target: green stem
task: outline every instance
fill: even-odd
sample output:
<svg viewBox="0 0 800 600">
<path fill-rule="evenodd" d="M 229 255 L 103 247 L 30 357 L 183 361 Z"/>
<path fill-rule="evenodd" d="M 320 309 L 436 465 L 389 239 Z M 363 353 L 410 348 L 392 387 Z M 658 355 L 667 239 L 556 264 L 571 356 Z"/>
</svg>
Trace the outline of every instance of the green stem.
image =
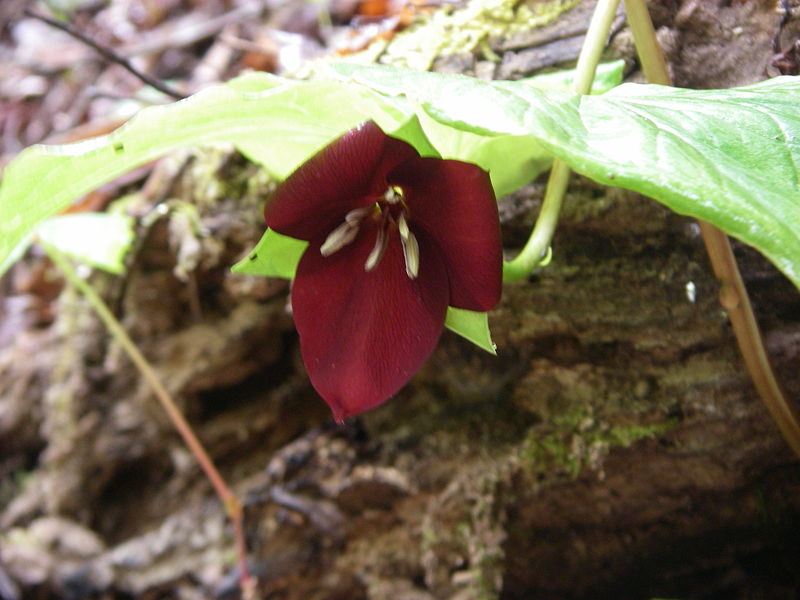
<svg viewBox="0 0 800 600">
<path fill-rule="evenodd" d="M 619 0 L 599 0 L 596 6 L 577 62 L 575 75 L 572 86 L 573 91 L 580 94 L 590 94 L 597 66 L 608 41 L 612 23 L 617 11 Z"/>
<path fill-rule="evenodd" d="M 788 402 L 783 393 L 770 363 L 748 294 L 741 277 L 728 237 L 719 229 L 708 223 L 700 222 L 701 230 L 714 272 L 721 284 L 720 301 L 727 312 L 747 369 L 762 400 L 790 447 L 800 457 L 800 414 L 794 406 Z M 642 67 L 648 81 L 663 85 L 672 85 L 665 61 L 657 41 L 646 5 L 643 0 L 625 0 L 626 12 Z"/>
<path fill-rule="evenodd" d="M 672 85 L 666 62 L 658 42 L 646 4 L 641 0 L 625 0 L 624 4 L 628 23 L 634 37 L 634 41 L 637 52 L 646 80 L 651 83 L 670 86 Z"/>
<path fill-rule="evenodd" d="M 111 335 L 126 353 L 149 385 L 186 444 L 194 455 L 224 506 L 233 526 L 240 570 L 241 583 L 243 590 L 249 590 L 254 587 L 252 578 L 247 567 L 245 538 L 243 524 L 243 513 L 241 503 L 225 482 L 208 454 L 151 366 L 97 292 L 83 279 L 78 275 L 66 257 L 55 247 L 49 244 L 41 243 L 49 257 L 62 272 L 69 283 L 82 293 L 103 322 Z"/>
<path fill-rule="evenodd" d="M 550 174 L 542 207 L 531 235 L 520 253 L 513 259 L 504 263 L 504 281 L 518 281 L 528 277 L 533 270 L 540 265 L 547 255 L 558 220 L 563 199 L 569 181 L 570 171 L 569 167 L 559 159 L 555 159 Z M 612 22 L 620 0 L 599 0 L 592 17 L 577 64 L 572 89 L 579 94 L 590 94 L 596 69 L 606 44 Z"/>
</svg>

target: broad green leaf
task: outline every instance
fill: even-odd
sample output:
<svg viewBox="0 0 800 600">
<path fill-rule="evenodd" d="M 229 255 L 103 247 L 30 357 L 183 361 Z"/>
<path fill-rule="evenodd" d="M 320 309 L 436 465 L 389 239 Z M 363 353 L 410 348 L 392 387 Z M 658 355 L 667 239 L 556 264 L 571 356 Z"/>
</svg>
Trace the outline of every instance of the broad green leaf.
<svg viewBox="0 0 800 600">
<path fill-rule="evenodd" d="M 492 185 L 498 198 L 510 193 L 527 184 L 549 168 L 552 163 L 552 156 L 541 147 L 532 142 L 530 136 L 513 136 L 509 135 L 487 136 L 459 130 L 439 122 L 423 112 L 419 117 L 419 121 L 427 136 L 439 150 L 443 158 L 456 159 L 476 164 L 489 172 Z"/>
<path fill-rule="evenodd" d="M 490 353 L 496 356 L 496 347 L 492 341 L 488 324 L 488 313 L 482 312 L 476 312 L 452 307 L 448 307 L 446 315 L 445 326 L 449 329 Z"/>
<path fill-rule="evenodd" d="M 623 80 L 625 60 L 617 60 L 606 63 L 601 63 L 597 67 L 591 90 L 591 94 L 602 94 L 620 85 Z M 523 83 L 541 89 L 547 89 L 565 91 L 569 91 L 575 74 L 575 69 L 565 70 L 542 74 L 508 83 L 513 87 Z M 507 82 L 495 81 L 494 85 L 502 85 Z"/>
<path fill-rule="evenodd" d="M 757 248 L 800 287 L 800 87 L 799 77 L 782 77 L 745 87 L 726 90 L 689 90 L 650 85 L 626 84 L 602 96 L 580 96 L 564 92 L 545 91 L 507 81 L 500 85 L 461 76 L 414 72 L 382 66 L 364 67 L 348 65 L 348 71 L 353 80 L 393 96 L 407 96 L 440 123 L 475 134 L 529 136 L 531 143 L 564 160 L 575 170 L 604 184 L 628 188 L 658 200 L 676 212 L 710 222 L 727 233 Z"/>
<path fill-rule="evenodd" d="M 227 84 L 210 87 L 183 101 L 142 110 L 124 126 L 109 135 L 61 146 L 38 145 L 26 149 L 6 167 L 0 187 L 0 265 L 7 266 L 9 255 L 38 222 L 62 210 L 78 197 L 133 168 L 178 148 L 208 144 L 233 144 L 279 177 L 284 177 L 308 157 L 336 137 L 364 120 L 373 119 L 388 133 L 395 133 L 413 144 L 420 143 L 422 152 L 435 154 L 417 127 L 408 125 L 414 116 L 404 102 L 385 98 L 369 90 L 334 82 L 285 82 L 274 77 L 250 75 Z"/>
<path fill-rule="evenodd" d="M 123 215 L 104 213 L 79 213 L 57 216 L 41 222 L 36 229 L 36 237 L 57 249 L 62 253 L 78 261 L 115 274 L 122 274 L 125 270 L 124 260 L 134 240 L 133 223 L 131 218 Z"/>
<path fill-rule="evenodd" d="M 490 173 L 492 184 L 498 197 L 512 192 L 533 180 L 542 172 L 548 169 L 552 161 L 552 154 L 531 141 L 530 137 L 507 135 L 484 134 L 468 131 L 437 122 L 423 113 L 419 115 L 423 131 L 444 158 L 452 158 L 477 164 Z M 532 77 L 514 82 L 494 82 L 498 87 L 508 83 L 513 87 L 522 85 L 545 89 L 568 90 L 575 71 L 567 70 Z M 603 93 L 620 84 L 622 79 L 624 60 L 600 64 L 593 85 L 593 93 Z M 352 74 L 351 63 L 329 63 L 325 68 L 336 76 L 348 76 Z"/>
<path fill-rule="evenodd" d="M 741 89 L 694 91 L 628 84 L 602 96 L 585 96 L 533 88 L 529 82 L 484 82 L 470 78 L 371 66 L 347 65 L 349 77 L 389 96 L 343 82 L 288 82 L 272 77 L 253 76 L 203 91 L 190 99 L 170 105 L 143 110 L 127 125 L 111 135 L 73 145 L 29 148 L 7 167 L 0 189 L 0 265 L 7 265 L 10 253 L 38 222 L 64 208 L 73 199 L 129 169 L 179 146 L 232 142 L 279 176 L 285 176 L 309 155 L 358 122 L 372 117 L 386 130 L 419 145 L 423 135 L 411 114 L 411 105 L 426 123 L 434 146 L 446 157 L 475 161 L 491 171 L 500 190 L 520 183 L 547 153 L 562 158 L 576 170 L 600 182 L 625 187 L 651 196 L 678 212 L 704 219 L 761 250 L 796 283 L 800 285 L 800 229 L 798 215 L 800 149 L 800 85 L 797 78 L 781 78 Z M 465 143 L 460 132 L 478 136 Z M 434 121 L 441 127 L 433 136 Z"/>
<path fill-rule="evenodd" d="M 63 253 L 79 261 L 114 274 L 122 274 L 125 270 L 124 260 L 134 240 L 133 220 L 123 215 L 104 213 L 81 213 L 57 216 L 42 221 L 17 244 L 0 267 L 0 273 L 4 272 L 15 262 L 20 259 L 34 241 L 39 240 L 50 244 Z"/>
<path fill-rule="evenodd" d="M 225 85 L 239 92 L 252 93 L 258 93 L 278 87 L 285 87 L 294 84 L 301 84 L 301 81 L 291 80 L 265 72 L 248 72 L 226 82 Z"/>
<path fill-rule="evenodd" d="M 510 138 L 491 140 L 466 134 L 428 119 L 428 126 L 438 139 L 431 145 L 405 102 L 378 95 L 362 87 L 333 82 L 299 82 L 264 74 L 247 74 L 222 85 L 210 88 L 178 103 L 144 109 L 127 124 L 110 135 L 64 146 L 35 146 L 26 150 L 7 167 L 0 189 L 0 276 L 20 253 L 14 251 L 25 236 L 41 220 L 57 213 L 79 196 L 133 168 L 177 148 L 207 144 L 234 144 L 251 159 L 263 165 L 278 178 L 283 178 L 310 155 L 359 122 L 372 117 L 386 131 L 411 143 L 423 156 L 437 156 L 445 149 L 450 157 L 477 163 L 489 170 L 500 194 L 504 194 L 527 182 L 548 165 L 549 157 L 540 149 L 536 152 L 521 152 L 523 140 Z M 535 84 L 535 77 L 526 83 Z"/>
<path fill-rule="evenodd" d="M 549 168 L 552 162 L 552 155 L 542 147 L 535 144 L 526 136 L 501 135 L 489 137 L 463 131 L 436 121 L 423 113 L 419 117 L 424 131 L 445 158 L 453 158 L 477 164 L 489 172 L 493 186 L 498 197 L 508 194 L 525 185 Z M 536 76 L 511 83 L 512 86 L 523 84 L 542 89 L 569 90 L 575 70 L 565 70 Z M 599 65 L 593 85 L 593 93 L 603 93 L 619 85 L 622 81 L 624 61 L 620 60 Z"/>
<path fill-rule="evenodd" d="M 359 65 L 351 63 L 336 63 L 329 65 L 330 70 L 348 81 L 361 84 L 391 97 L 406 97 L 418 103 L 422 109 L 438 120 L 458 130 L 486 136 L 494 136 L 502 134 L 523 135 L 532 133 L 521 120 L 519 115 L 530 108 L 530 102 L 518 97 L 516 90 L 505 87 L 514 82 L 492 83 L 465 76 L 433 73 L 380 65 Z M 550 97 L 574 98 L 574 94 L 540 90 L 524 83 L 517 83 L 516 88 L 520 91 L 528 90 L 545 98 Z"/>
<path fill-rule="evenodd" d="M 308 244 L 308 242 L 282 235 L 268 228 L 254 249 L 250 251 L 247 257 L 232 266 L 232 270 L 237 273 L 261 276 L 274 277 L 289 279 L 293 278 L 299 261 Z"/>
</svg>

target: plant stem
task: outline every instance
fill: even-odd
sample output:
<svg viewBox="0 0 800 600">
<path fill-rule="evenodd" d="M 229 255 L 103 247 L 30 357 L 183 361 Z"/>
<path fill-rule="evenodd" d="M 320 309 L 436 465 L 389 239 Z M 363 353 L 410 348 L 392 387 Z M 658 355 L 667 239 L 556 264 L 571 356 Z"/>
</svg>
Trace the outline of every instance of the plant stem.
<svg viewBox="0 0 800 600">
<path fill-rule="evenodd" d="M 748 294 L 741 277 L 728 237 L 716 227 L 708 223 L 699 222 L 706 247 L 714 271 L 721 284 L 720 303 L 727 312 L 747 369 L 762 400 L 790 447 L 800 457 L 800 414 L 794 406 L 788 402 L 781 389 L 770 363 Z M 644 0 L 624 0 L 629 25 L 633 33 L 635 44 L 645 76 L 649 82 L 664 85 L 671 85 L 671 81 L 663 55 L 658 44 L 650 17 Z"/>
<path fill-rule="evenodd" d="M 547 255 L 558 219 L 564 195 L 569 182 L 570 170 L 566 163 L 558 159 L 554 159 L 541 209 L 532 233 L 521 252 L 513 259 L 504 263 L 504 281 L 519 281 L 529 276 L 533 269 L 540 265 Z M 590 94 L 596 68 L 606 44 L 612 22 L 620 0 L 599 0 L 592 17 L 578 60 L 572 86 L 573 91 L 580 94 Z"/>
<path fill-rule="evenodd" d="M 721 284 L 720 295 L 720 303 L 727 312 L 742 355 L 748 371 L 763 402 L 790 447 L 800 456 L 800 416 L 794 406 L 788 402 L 773 371 L 752 307 L 748 294 L 743 282 L 728 238 L 722 231 L 710 224 L 699 222 L 708 254 L 714 271 Z"/>
<path fill-rule="evenodd" d="M 607 44 L 612 24 L 619 5 L 619 0 L 599 0 L 596 6 L 577 62 L 575 75 L 572 85 L 573 91 L 580 94 L 590 94 L 592 87 L 597 66 Z"/>
<path fill-rule="evenodd" d="M 563 198 L 569 181 L 570 169 L 564 162 L 558 159 L 554 159 L 551 169 L 541 209 L 531 235 L 520 253 L 513 260 L 504 262 L 503 269 L 503 280 L 507 282 L 519 281 L 528 277 L 533 270 L 543 262 L 547 254 L 559 216 Z"/>
<path fill-rule="evenodd" d="M 62 272 L 69 283 L 83 294 L 105 325 L 111 335 L 127 354 L 151 388 L 172 422 L 211 483 L 233 525 L 243 595 L 255 587 L 255 583 L 248 570 L 246 552 L 246 543 L 243 525 L 243 512 L 241 504 L 222 477 L 209 456 L 152 367 L 99 295 L 86 281 L 79 276 L 66 257 L 55 247 L 49 244 L 41 243 L 52 261 Z"/>
<path fill-rule="evenodd" d="M 642 69 L 648 82 L 668 86 L 672 85 L 666 62 L 656 37 L 646 4 L 641 0 L 625 0 L 624 3 L 628 24 L 633 34 L 635 45 Z"/>
</svg>

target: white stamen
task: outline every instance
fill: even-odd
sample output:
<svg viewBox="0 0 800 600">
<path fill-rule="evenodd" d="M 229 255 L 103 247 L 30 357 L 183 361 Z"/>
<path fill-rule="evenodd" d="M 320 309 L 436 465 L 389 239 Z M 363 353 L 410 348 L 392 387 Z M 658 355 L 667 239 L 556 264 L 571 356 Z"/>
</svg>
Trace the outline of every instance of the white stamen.
<svg viewBox="0 0 800 600">
<path fill-rule="evenodd" d="M 419 271 L 419 247 L 415 235 L 408 230 L 406 225 L 407 237 L 403 237 L 401 230 L 401 239 L 407 276 L 411 279 L 415 279 L 418 275 Z"/>
<path fill-rule="evenodd" d="M 352 226 L 357 226 L 363 218 L 376 208 L 372 205 L 370 206 L 364 207 L 352 210 L 345 215 L 345 221 Z"/>
<path fill-rule="evenodd" d="M 397 221 L 399 233 L 403 241 L 407 241 L 409 239 L 410 231 L 406 220 L 404 214 L 401 213 Z"/>
<path fill-rule="evenodd" d="M 376 242 L 374 247 L 366 259 L 364 267 L 367 272 L 373 270 L 379 263 L 383 255 L 388 244 L 388 239 L 384 227 L 379 227 Z"/>
<path fill-rule="evenodd" d="M 320 253 L 324 256 L 329 256 L 339 250 L 353 241 L 357 235 L 358 231 L 358 226 L 349 224 L 346 220 L 331 232 L 327 237 L 325 241 L 320 248 Z"/>
<path fill-rule="evenodd" d="M 351 210 L 345 216 L 345 222 L 341 224 L 330 233 L 320 248 L 320 253 L 324 256 L 329 256 L 352 242 L 357 235 L 359 226 L 364 217 L 374 210 L 374 205 Z"/>
</svg>

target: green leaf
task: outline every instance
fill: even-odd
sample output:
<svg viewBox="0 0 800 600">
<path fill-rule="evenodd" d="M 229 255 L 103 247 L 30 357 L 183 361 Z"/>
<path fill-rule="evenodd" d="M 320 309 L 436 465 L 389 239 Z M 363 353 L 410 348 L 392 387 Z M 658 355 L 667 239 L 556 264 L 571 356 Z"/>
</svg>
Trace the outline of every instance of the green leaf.
<svg viewBox="0 0 800 600">
<path fill-rule="evenodd" d="M 620 85 L 623 80 L 625 61 L 621 59 L 606 63 L 600 63 L 597 67 L 591 90 L 591 94 L 602 94 Z M 511 83 L 512 87 L 521 84 L 526 84 L 541 89 L 547 89 L 565 91 L 570 91 L 576 69 L 571 69 L 536 75 L 529 78 L 525 78 Z M 503 85 L 503 81 L 495 81 L 494 85 Z"/>
<path fill-rule="evenodd" d="M 41 222 L 36 229 L 36 236 L 43 242 L 55 247 L 62 253 L 78 261 L 115 274 L 122 274 L 125 270 L 124 260 L 134 240 L 133 223 L 131 218 L 123 215 L 103 213 L 78 213 L 58 216 Z"/>
<path fill-rule="evenodd" d="M 532 133 L 520 120 L 519 114 L 530 108 L 530 102 L 516 97 L 517 91 L 528 90 L 546 97 L 550 93 L 520 82 L 509 90 L 505 87 L 515 82 L 492 83 L 465 76 L 434 73 L 380 65 L 359 65 L 352 63 L 335 63 L 328 66 L 332 72 L 352 82 L 361 84 L 393 98 L 406 97 L 419 104 L 422 109 L 441 122 L 459 130 L 486 136 L 493 136 L 501 134 L 524 135 Z M 563 96 L 568 98 L 576 95 L 564 92 Z"/>
<path fill-rule="evenodd" d="M 445 327 L 463 337 L 491 354 L 496 355 L 496 347 L 492 341 L 488 323 L 488 313 L 484 312 L 476 312 L 452 307 L 448 307 L 446 315 Z"/>
<path fill-rule="evenodd" d="M 498 197 L 510 193 L 528 183 L 551 166 L 552 154 L 532 141 L 529 136 L 483 134 L 465 130 L 441 123 L 429 117 L 423 112 L 419 116 L 423 130 L 443 158 L 452 158 L 477 164 L 490 173 L 492 184 Z M 515 82 L 493 82 L 499 86 L 510 83 L 511 87 L 523 85 L 544 89 L 569 90 L 575 70 L 566 70 L 532 77 Z M 602 93 L 620 84 L 623 76 L 624 60 L 600 64 L 593 85 L 593 93 Z M 332 63 L 325 67 L 338 76 L 348 77 L 362 71 L 350 69 L 351 63 Z M 380 86 L 375 87 L 381 91 L 388 91 Z"/>
<path fill-rule="evenodd" d="M 299 261 L 308 244 L 308 242 L 282 235 L 268 228 L 254 249 L 244 259 L 233 265 L 232 270 L 237 273 L 252 275 L 293 279 Z"/>
<path fill-rule="evenodd" d="M 474 134 L 527 136 L 536 151 L 539 147 L 567 162 L 574 170 L 604 184 L 627 188 L 654 198 L 676 212 L 710 222 L 727 233 L 758 249 L 800 288 L 800 84 L 799 77 L 782 77 L 749 86 L 727 90 L 689 90 L 650 85 L 626 84 L 602 96 L 579 96 L 571 93 L 540 90 L 518 82 L 490 83 L 462 76 L 415 72 L 387 67 L 347 65 L 351 79 L 393 96 L 407 96 L 440 123 Z"/>
<path fill-rule="evenodd" d="M 498 198 L 527 184 L 549 168 L 552 163 L 552 155 L 531 141 L 529 136 L 486 136 L 464 131 L 442 124 L 423 112 L 418 119 L 426 135 L 439 150 L 443 158 L 449 158 L 474 163 L 489 172 L 492 185 Z"/>
<path fill-rule="evenodd" d="M 125 125 L 109 135 L 61 146 L 38 145 L 26 149 L 6 167 L 0 190 L 0 266 L 7 267 L 9 255 L 38 222 L 62 210 L 78 197 L 132 169 L 177 148 L 207 144 L 233 144 L 279 177 L 284 177 L 311 155 L 341 134 L 364 120 L 373 119 L 389 134 L 399 131 L 399 136 L 413 144 L 419 143 L 423 152 L 436 154 L 417 126 L 409 123 L 415 119 L 405 101 L 387 99 L 369 90 L 334 82 L 290 82 L 271 76 L 250 75 L 227 84 L 210 87 L 187 99 L 171 104 L 143 109 Z"/>
<path fill-rule="evenodd" d="M 738 89 L 695 91 L 627 84 L 601 96 L 578 96 L 572 93 L 537 89 L 528 82 L 485 82 L 470 78 L 373 66 L 346 65 L 336 69 L 372 89 L 341 81 L 289 82 L 273 77 L 251 75 L 207 90 L 176 104 L 145 109 L 114 134 L 68 146 L 29 148 L 7 166 L 0 189 L 0 265 L 8 266 L 11 253 L 41 220 L 61 210 L 75 198 L 135 166 L 181 146 L 231 142 L 279 176 L 285 176 L 312 153 L 357 123 L 373 117 L 388 133 L 396 133 L 430 154 L 475 161 L 489 170 L 498 189 L 504 191 L 533 176 L 548 154 L 562 158 L 575 170 L 603 183 L 624 187 L 649 195 L 677 212 L 706 220 L 760 250 L 796 284 L 800 286 L 800 110 L 800 79 L 789 76 Z M 419 115 L 433 146 L 428 145 L 413 112 Z"/>
<path fill-rule="evenodd" d="M 549 157 L 540 148 L 535 154 L 520 152 L 524 140 L 472 138 L 428 119 L 430 128 L 438 137 L 431 146 L 407 102 L 382 96 L 362 87 L 328 81 L 300 82 L 265 74 L 250 73 L 222 85 L 209 88 L 181 102 L 144 109 L 119 130 L 109 135 L 65 146 L 35 146 L 27 149 L 8 165 L 0 189 L 0 276 L 27 246 L 22 241 L 38 222 L 59 212 L 81 195 L 137 166 L 178 148 L 208 144 L 234 144 L 251 159 L 263 165 L 278 178 L 285 177 L 307 158 L 342 133 L 361 121 L 372 118 L 387 132 L 411 143 L 424 156 L 438 156 L 443 149 L 452 157 L 477 163 L 489 170 L 500 194 L 505 193 L 525 183 L 548 165 Z"/>
</svg>

